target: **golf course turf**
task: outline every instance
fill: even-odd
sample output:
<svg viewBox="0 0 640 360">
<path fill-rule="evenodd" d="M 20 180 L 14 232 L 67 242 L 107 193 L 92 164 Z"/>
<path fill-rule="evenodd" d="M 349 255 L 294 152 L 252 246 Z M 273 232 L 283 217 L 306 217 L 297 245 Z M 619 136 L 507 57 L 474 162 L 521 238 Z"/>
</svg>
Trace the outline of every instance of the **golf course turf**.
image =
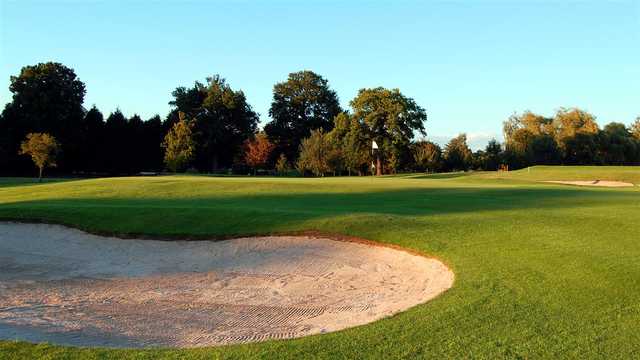
<svg viewBox="0 0 640 360">
<path fill-rule="evenodd" d="M 96 233 L 167 238 L 226 238 L 242 235 L 293 233 L 308 231 L 354 236 L 408 248 L 439 258 L 455 272 L 455 286 L 433 300 L 377 322 L 337 332 L 291 340 L 183 350 L 167 349 L 123 350 L 66 347 L 0 340 L 0 358 L 180 358 L 191 359 L 230 358 L 448 358 L 640 358 L 640 188 L 594 188 L 540 183 L 545 180 L 612 180 L 640 184 L 640 167 L 535 167 L 508 173 L 422 174 L 375 177 L 279 178 L 185 176 L 110 178 L 32 184 L 32 180 L 0 179 L 0 218 L 6 220 L 37 221 L 65 224 Z"/>
</svg>

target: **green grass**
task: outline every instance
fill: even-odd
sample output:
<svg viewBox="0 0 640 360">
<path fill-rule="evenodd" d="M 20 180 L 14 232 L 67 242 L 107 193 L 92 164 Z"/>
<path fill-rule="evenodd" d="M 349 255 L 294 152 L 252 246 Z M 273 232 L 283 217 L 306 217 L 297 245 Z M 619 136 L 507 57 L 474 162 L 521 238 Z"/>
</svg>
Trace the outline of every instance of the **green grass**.
<svg viewBox="0 0 640 360">
<path fill-rule="evenodd" d="M 0 358 L 174 358 L 197 359 L 224 358 L 458 358 L 614 358 L 627 359 L 640 357 L 640 188 L 603 189 L 544 184 L 538 180 L 608 179 L 640 183 L 640 168 L 604 168 L 539 167 L 507 174 L 483 173 L 430 176 L 416 175 L 375 178 L 226 178 L 178 176 L 169 177 L 96 179 L 23 186 L 16 184 L 0 188 L 0 218 L 47 221 L 70 224 L 90 231 L 163 236 L 216 237 L 312 230 L 352 235 L 423 251 L 444 260 L 457 275 L 454 287 L 434 300 L 397 315 L 367 325 L 333 333 L 292 340 L 189 350 L 130 350 L 84 349 L 8 341 L 0 342 Z"/>
<path fill-rule="evenodd" d="M 520 180 L 538 181 L 553 180 L 559 181 L 600 180 L 621 181 L 636 184 L 640 184 L 640 167 L 636 166 L 628 166 L 624 167 L 620 166 L 535 166 L 527 169 L 523 169 L 515 171 L 496 173 L 487 173 L 482 177 L 489 178 L 498 178 Z"/>
</svg>

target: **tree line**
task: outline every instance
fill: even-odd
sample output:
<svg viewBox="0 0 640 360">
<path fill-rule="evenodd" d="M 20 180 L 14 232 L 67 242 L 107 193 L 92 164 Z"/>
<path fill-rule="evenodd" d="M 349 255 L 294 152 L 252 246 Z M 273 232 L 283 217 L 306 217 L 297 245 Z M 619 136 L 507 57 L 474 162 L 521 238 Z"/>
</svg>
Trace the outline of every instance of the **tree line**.
<svg viewBox="0 0 640 360">
<path fill-rule="evenodd" d="M 408 171 L 494 170 L 506 164 L 512 169 L 538 164 L 640 164 L 640 117 L 629 127 L 619 123 L 611 123 L 600 129 L 593 115 L 579 109 L 560 109 L 552 119 L 529 112 L 513 115 L 504 124 L 505 143 L 491 140 L 484 150 L 473 152 L 469 149 L 464 133 L 454 138 L 443 148 L 432 142 L 415 138 L 426 136 L 427 111 L 397 89 L 362 88 L 346 109 L 342 108 L 336 93 L 322 76 L 310 71 L 292 72 L 285 81 L 275 84 L 269 115 L 271 119 L 262 130 L 258 129 L 259 118 L 241 90 L 235 90 L 218 74 L 188 87 L 178 87 L 172 92 L 171 111 L 163 118 L 157 115 L 145 120 L 137 115 L 127 118 L 119 109 L 106 116 L 96 107 L 84 108 L 85 86 L 72 69 L 58 63 L 49 62 L 23 67 L 19 74 L 10 78 L 11 100 L 0 115 L 0 174 L 9 175 L 33 173 L 33 165 L 24 149 L 26 143 L 31 150 L 39 148 L 35 142 L 46 133 L 50 145 L 55 143 L 57 172 L 65 174 L 94 175 L 121 175 L 163 171 L 194 171 L 207 173 L 221 170 L 245 174 L 259 170 L 284 174 L 296 171 L 301 174 L 326 175 L 362 175 L 378 171 L 385 173 Z"/>
</svg>

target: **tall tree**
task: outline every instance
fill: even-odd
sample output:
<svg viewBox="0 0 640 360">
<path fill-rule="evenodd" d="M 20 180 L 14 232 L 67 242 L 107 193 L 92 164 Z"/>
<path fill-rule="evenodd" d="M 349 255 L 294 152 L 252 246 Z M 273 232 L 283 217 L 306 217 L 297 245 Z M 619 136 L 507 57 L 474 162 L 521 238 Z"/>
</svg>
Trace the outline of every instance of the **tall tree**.
<svg viewBox="0 0 640 360">
<path fill-rule="evenodd" d="M 207 78 L 206 84 L 196 82 L 192 88 L 179 87 L 172 94 L 174 98 L 170 103 L 174 108 L 169 116 L 171 124 L 176 120 L 179 112 L 183 112 L 193 123 L 194 139 L 196 143 L 196 150 L 194 164 L 200 171 L 208 171 L 231 166 L 237 154 L 241 153 L 243 141 L 253 136 L 258 125 L 258 115 L 248 103 L 243 92 L 239 90 L 235 91 L 228 85 L 225 79 L 217 75 Z"/>
<path fill-rule="evenodd" d="M 108 155 L 108 148 L 109 144 L 104 140 L 104 129 L 105 125 L 103 115 L 98 108 L 94 105 L 90 110 L 86 112 L 83 123 L 85 135 L 83 141 L 83 149 L 84 147 L 83 159 L 84 159 L 82 168 L 84 171 L 95 172 L 105 172 L 104 163 Z"/>
<path fill-rule="evenodd" d="M 143 123 L 143 134 L 141 139 L 140 139 L 144 162 L 142 166 L 139 170 L 150 171 L 158 171 L 162 169 L 163 165 L 163 152 L 159 144 L 163 143 L 164 134 L 168 131 L 164 129 L 162 121 L 159 115 L 155 115 Z"/>
<path fill-rule="evenodd" d="M 105 123 L 104 130 L 104 138 L 118 140 L 109 143 L 105 150 L 105 158 L 104 165 L 105 169 L 108 173 L 116 175 L 121 174 L 126 174 L 129 169 L 130 155 L 128 133 L 128 120 L 118 108 L 109 115 Z"/>
<path fill-rule="evenodd" d="M 13 94 L 12 101 L 5 106 L 0 125 L 0 131 L 4 136 L 0 139 L 3 143 L 0 147 L 5 148 L 11 159 L 6 160 L 13 167 L 19 170 L 20 166 L 20 160 L 16 159 L 21 140 L 30 132 L 46 132 L 57 138 L 62 144 L 62 153 L 59 162 L 62 169 L 67 171 L 76 170 L 81 166 L 83 131 L 82 121 L 84 116 L 83 103 L 85 92 L 85 84 L 77 78 L 74 70 L 59 63 L 48 62 L 22 68 L 19 75 L 10 77 L 10 90 Z"/>
<path fill-rule="evenodd" d="M 193 133 L 191 128 L 194 123 L 186 119 L 186 115 L 183 113 L 179 113 L 179 121 L 175 123 L 168 133 L 167 133 L 161 146 L 165 149 L 164 161 L 168 169 L 173 172 L 183 171 L 192 159 L 195 151 L 195 143 L 193 139 Z"/>
<path fill-rule="evenodd" d="M 33 162 L 39 170 L 39 181 L 41 181 L 44 168 L 47 167 L 56 167 L 56 156 L 58 151 L 59 145 L 54 137 L 46 133 L 29 133 L 21 144 L 19 155 L 26 155 L 30 156 Z"/>
<path fill-rule="evenodd" d="M 308 137 L 313 129 L 323 129 L 325 132 L 331 130 L 334 117 L 341 112 L 337 93 L 330 88 L 326 79 L 311 71 L 301 71 L 289 74 L 287 81 L 275 85 L 273 91 L 273 98 L 269 113 L 272 120 L 264 128 L 270 139 L 274 141 L 277 147 L 277 152 L 286 154 L 287 158 L 293 160 L 297 159 L 299 147 L 301 140 Z"/>
<path fill-rule="evenodd" d="M 354 112 L 353 117 L 359 122 L 365 126 L 369 141 L 376 141 L 384 161 L 387 165 L 387 171 L 395 171 L 403 162 L 407 163 L 411 161 L 409 146 L 415 132 L 426 135 L 424 123 L 427 119 L 426 111 L 412 99 L 405 96 L 397 89 L 392 90 L 379 87 L 370 89 L 361 89 L 358 94 L 350 103 Z"/>
<path fill-rule="evenodd" d="M 467 144 L 467 139 L 466 134 L 461 134 L 454 138 L 445 146 L 444 155 L 445 163 L 449 171 L 450 170 L 468 170 L 472 164 L 472 153 Z"/>
</svg>

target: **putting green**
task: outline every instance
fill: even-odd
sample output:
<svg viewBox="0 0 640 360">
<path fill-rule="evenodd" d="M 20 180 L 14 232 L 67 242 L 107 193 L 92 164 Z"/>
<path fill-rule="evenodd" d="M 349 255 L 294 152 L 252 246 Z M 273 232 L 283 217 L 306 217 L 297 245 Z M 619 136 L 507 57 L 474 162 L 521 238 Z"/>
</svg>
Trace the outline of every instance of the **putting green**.
<svg viewBox="0 0 640 360">
<path fill-rule="evenodd" d="M 305 357 L 328 358 L 344 357 L 413 358 L 634 358 L 640 354 L 640 242 L 640 188 L 592 188 L 540 183 L 545 180 L 604 180 L 640 183 L 640 171 L 637 167 L 577 168 L 555 168 L 547 167 L 502 174 L 497 173 L 393 176 L 387 177 L 303 179 L 259 178 L 217 178 L 190 176 L 82 180 L 24 186 L 16 182 L 0 187 L 0 218 L 34 220 L 68 224 L 93 232 L 158 237 L 233 237 L 242 235 L 301 232 L 311 230 L 355 236 L 414 249 L 441 259 L 457 274 L 454 287 L 428 303 L 371 324 L 332 333 L 291 340 L 186 350 L 126 350 L 82 349 L 6 341 L 0 343 L 0 356 L 24 358 L 50 357 L 163 358 L 226 358 L 241 357 L 288 358 Z"/>
</svg>

